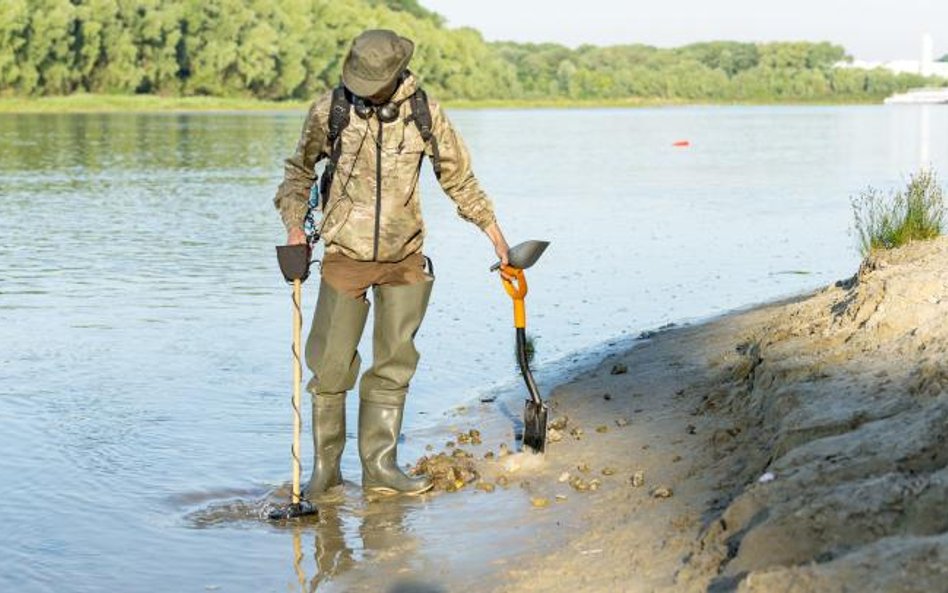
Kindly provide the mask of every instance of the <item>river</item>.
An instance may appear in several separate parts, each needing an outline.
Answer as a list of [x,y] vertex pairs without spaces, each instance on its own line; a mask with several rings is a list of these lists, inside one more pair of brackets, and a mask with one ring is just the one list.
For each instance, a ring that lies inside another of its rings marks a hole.
[[[252,507],[289,476],[290,293],[278,272],[273,247],[285,238],[271,199],[302,122],[300,113],[0,116],[0,534],[0,590],[22,593],[50,591],[284,591],[303,582],[322,591],[352,590],[387,572],[435,576],[433,583],[489,573],[502,556],[530,546],[529,534],[516,534],[517,491],[486,501],[471,494],[375,504],[360,497],[354,424],[343,464],[349,502],[325,514],[320,526],[288,530],[251,519]],[[552,246],[529,273],[528,329],[535,341],[541,390],[546,391],[595,352],[626,344],[642,330],[707,318],[746,305],[807,291],[853,274],[859,262],[849,198],[868,187],[898,188],[923,160],[948,171],[948,108],[910,106],[868,107],[696,107],[641,109],[456,111],[451,114],[473,154],[475,169],[510,242],[546,238]],[[411,392],[401,458],[410,462],[458,422],[459,406],[487,415],[505,400],[519,406],[510,301],[488,268],[495,260],[489,242],[475,227],[460,220],[425,163],[423,201],[428,233],[425,250],[435,261],[437,278],[430,308],[417,341],[422,358]],[[467,561],[447,549],[458,533],[470,531]],[[304,285],[304,312],[308,324],[318,283]]]

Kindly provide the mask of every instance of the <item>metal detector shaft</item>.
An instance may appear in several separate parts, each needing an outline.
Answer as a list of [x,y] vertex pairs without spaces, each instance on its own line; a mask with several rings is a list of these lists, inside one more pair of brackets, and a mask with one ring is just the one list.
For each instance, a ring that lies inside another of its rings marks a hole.
[[301,415],[300,411],[301,401],[301,386],[302,376],[301,353],[301,332],[302,324],[301,301],[301,280],[297,279],[293,281],[293,355],[294,359],[293,370],[293,387],[292,404],[294,416],[293,425],[292,464],[292,504],[298,505],[301,499],[300,480],[301,471],[300,452]]
[[281,271],[285,279],[292,284],[293,316],[292,336],[293,372],[292,406],[293,412],[293,437],[291,449],[292,473],[292,483],[291,504],[272,509],[268,515],[271,520],[288,520],[318,514],[315,506],[302,498],[300,483],[301,468],[300,457],[300,436],[302,425],[300,409],[301,403],[302,364],[301,345],[302,316],[301,305],[301,288],[309,273],[310,248],[305,244],[276,246],[277,256]]

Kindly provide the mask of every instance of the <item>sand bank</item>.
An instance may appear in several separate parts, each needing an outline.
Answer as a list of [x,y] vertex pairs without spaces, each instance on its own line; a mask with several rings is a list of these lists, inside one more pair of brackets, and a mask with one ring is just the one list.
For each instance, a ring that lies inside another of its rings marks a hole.
[[856,276],[808,296],[729,315],[708,323],[658,332],[552,392],[553,417],[568,418],[542,463],[524,463],[519,455],[476,461],[481,482],[510,481],[521,486],[532,503],[537,547],[498,569],[495,591],[561,591],[948,591],[948,239],[913,245],[870,258]]

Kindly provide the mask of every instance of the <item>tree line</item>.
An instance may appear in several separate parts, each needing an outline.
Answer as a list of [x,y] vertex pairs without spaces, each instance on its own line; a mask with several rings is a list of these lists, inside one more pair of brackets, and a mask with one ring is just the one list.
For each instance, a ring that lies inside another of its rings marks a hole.
[[180,96],[206,95],[268,99],[307,99],[338,84],[343,59],[352,38],[365,28],[391,28],[417,42],[412,65],[432,94],[446,100],[610,100],[633,99],[734,101],[869,100],[917,86],[947,83],[915,75],[834,67],[849,58],[842,47],[828,43],[789,42],[767,43],[709,42],[668,49],[633,44],[605,47],[586,45],[573,49],[557,44],[487,43],[474,28],[447,28],[442,17],[412,0],[1,0],[0,5],[0,96],[64,95],[78,92]]

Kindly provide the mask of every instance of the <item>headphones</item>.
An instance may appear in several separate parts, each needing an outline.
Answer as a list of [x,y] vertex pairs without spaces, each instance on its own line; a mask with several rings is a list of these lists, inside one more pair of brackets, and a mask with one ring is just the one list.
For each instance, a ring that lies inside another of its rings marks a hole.
[[[347,88],[346,92],[357,116],[364,120],[367,120],[374,116],[383,124],[392,123],[398,119],[401,104],[406,100],[404,99],[398,102],[389,101],[381,105],[376,105],[363,98],[350,93]],[[398,81],[395,88],[397,89],[406,77],[406,72],[402,72],[398,77]]]
[[383,124],[392,123],[398,119],[400,106],[403,101],[396,103],[390,101],[382,105],[375,105],[360,97],[353,97],[353,108],[357,116],[364,120],[367,120],[374,116]]

